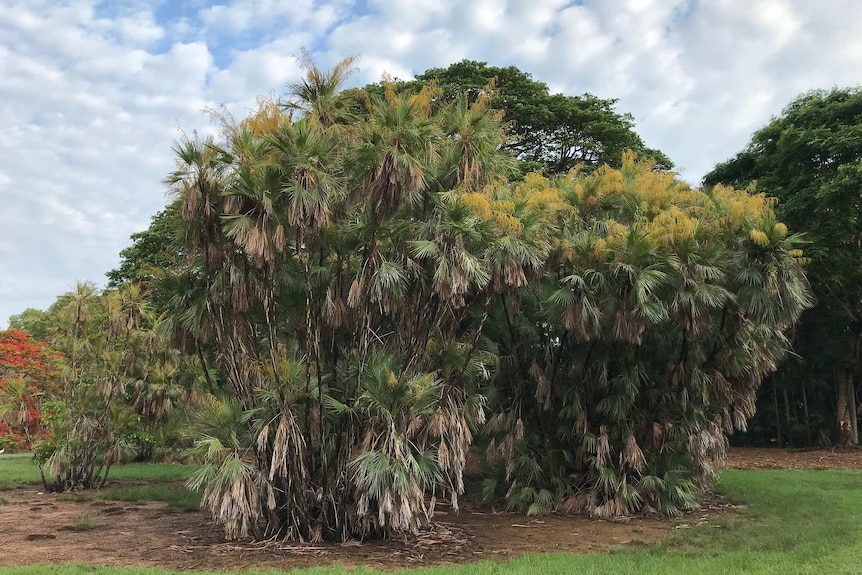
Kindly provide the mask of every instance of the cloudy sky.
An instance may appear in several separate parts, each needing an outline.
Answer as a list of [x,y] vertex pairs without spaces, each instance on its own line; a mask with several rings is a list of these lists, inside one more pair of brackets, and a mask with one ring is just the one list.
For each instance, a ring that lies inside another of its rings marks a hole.
[[547,83],[553,91],[574,95],[586,92],[619,99],[618,111],[632,113],[645,143],[669,154],[685,179],[696,183],[711,166],[738,151],[758,129],[799,93],[816,88],[859,85],[862,68],[862,1],[849,0],[287,0],[0,0],[0,324],[27,307],[45,308],[79,279],[104,284],[104,273],[115,267],[131,233],[146,228],[150,217],[166,204],[161,180],[172,167],[170,148],[181,132],[208,129],[204,108],[224,105],[238,115],[249,109],[257,94],[277,93],[300,73],[294,57],[306,46],[319,66],[326,67],[349,55],[360,55],[360,72],[352,79],[355,85],[377,80],[385,73],[401,78],[468,58],[500,66],[514,65]]

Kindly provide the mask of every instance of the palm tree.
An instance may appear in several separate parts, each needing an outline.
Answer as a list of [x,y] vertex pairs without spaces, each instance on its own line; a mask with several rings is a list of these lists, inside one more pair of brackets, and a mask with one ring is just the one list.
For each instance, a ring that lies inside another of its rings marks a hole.
[[329,70],[323,70],[316,66],[307,50],[303,48],[297,61],[305,71],[304,77],[297,82],[288,86],[288,101],[282,105],[288,110],[299,112],[301,116],[307,118],[310,123],[318,123],[326,128],[336,125],[350,124],[354,118],[356,103],[349,94],[342,91],[344,83],[356,70],[357,57],[349,57],[342,60]]
[[476,190],[493,183],[501,183],[515,171],[515,160],[501,149],[507,138],[502,121],[502,112],[491,107],[491,94],[487,92],[471,103],[465,93],[455,98],[442,112],[442,129],[447,138],[441,165],[446,170],[441,176],[443,187]]
[[433,514],[433,503],[426,502],[426,494],[442,483],[441,462],[432,446],[426,431],[435,414],[442,392],[442,385],[429,374],[399,378],[393,370],[397,368],[392,359],[376,354],[362,374],[363,392],[357,400],[357,411],[365,417],[363,435],[358,452],[350,462],[357,496],[357,516],[364,532],[392,535],[416,532]]

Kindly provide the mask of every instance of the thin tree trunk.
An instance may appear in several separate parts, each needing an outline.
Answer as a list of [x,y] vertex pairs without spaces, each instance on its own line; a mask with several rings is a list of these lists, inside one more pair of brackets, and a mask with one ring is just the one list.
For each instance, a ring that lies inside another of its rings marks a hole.
[[785,419],[787,423],[788,446],[793,447],[793,443],[792,423],[789,403],[787,390],[786,386],[782,386],[782,390],[784,402],[785,412]]
[[[851,443],[857,446],[859,442],[858,425],[858,416],[856,396],[856,388],[852,373],[848,374],[847,391],[851,433]],[[852,350],[854,362],[858,365],[860,358],[860,345],[862,342],[858,336],[854,341]]]
[[851,443],[857,446],[859,442],[858,425],[858,419],[856,395],[856,391],[851,374],[848,378],[848,397],[849,401],[848,404],[851,429]]
[[521,375],[526,378],[528,374],[528,369],[525,365],[519,353],[517,353],[517,339],[514,328],[508,309],[507,299],[506,298],[505,293],[501,292],[500,296],[504,312],[507,326],[512,348],[512,353],[515,357],[519,367]]
[[806,437],[807,445],[811,446],[813,443],[810,423],[809,406],[808,408],[807,396],[804,383],[802,387],[802,392],[803,410],[806,433]]
[[203,371],[208,390],[212,395],[215,395],[215,389],[209,373],[208,367],[204,356],[203,355],[200,343],[197,337],[193,337],[195,345],[196,353],[198,359],[200,364]]
[[37,465],[38,469],[45,492],[50,491],[45,477],[43,469],[43,465],[39,457],[29,430],[25,424],[24,430],[27,437],[28,443],[30,447],[31,452]]
[[777,443],[779,447],[783,445],[781,433],[780,415],[778,399],[777,390],[777,382],[775,377],[772,378],[773,388],[773,396],[776,422]]
[[851,419],[849,411],[850,403],[850,392],[853,385],[848,385],[849,381],[849,375],[846,371],[840,370],[835,373],[836,388],[837,387],[836,413],[838,428],[838,446],[845,447],[852,443],[852,430]]
[[493,291],[489,288],[484,305],[484,311],[475,336],[470,349],[458,374],[459,379],[464,374],[483,334],[484,327],[489,315],[491,300],[492,302]]

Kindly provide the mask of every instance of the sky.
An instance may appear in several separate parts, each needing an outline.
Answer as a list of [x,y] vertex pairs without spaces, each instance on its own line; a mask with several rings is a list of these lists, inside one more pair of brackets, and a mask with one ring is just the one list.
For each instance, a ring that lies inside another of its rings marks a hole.
[[467,58],[495,66],[516,66],[549,86],[552,92],[619,99],[617,111],[631,113],[646,145],[662,150],[675,162],[681,177],[696,184],[711,167],[742,149],[754,132],[804,91],[859,85],[862,71],[862,1],[853,0],[221,0],[0,0],[0,328],[9,316],[30,307],[44,309],[79,280],[105,285],[104,273],[116,267],[132,233],[143,230],[167,201],[162,179],[174,166],[170,147],[185,133],[212,131],[212,124],[203,110],[224,107],[239,118],[251,109],[257,95],[279,94],[302,73],[295,57],[306,47],[319,67],[326,68],[348,56],[359,56],[359,70],[350,83],[362,86],[387,74],[402,79]]

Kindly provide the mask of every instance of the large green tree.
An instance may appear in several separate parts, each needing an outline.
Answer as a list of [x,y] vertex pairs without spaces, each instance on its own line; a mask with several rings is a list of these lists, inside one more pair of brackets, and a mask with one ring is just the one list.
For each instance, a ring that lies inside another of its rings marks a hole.
[[502,147],[522,162],[522,170],[542,169],[549,174],[564,174],[581,163],[586,171],[591,171],[604,164],[619,168],[622,154],[630,150],[645,158],[652,158],[662,169],[670,169],[674,165],[662,151],[647,147],[634,129],[635,123],[631,114],[617,112],[617,99],[603,99],[588,93],[578,96],[551,93],[547,85],[514,66],[502,67],[490,66],[483,62],[464,60],[444,68],[432,68],[416,76],[415,80],[398,83],[402,88],[415,89],[433,82],[442,90],[442,100],[449,101],[461,95],[473,100],[491,88],[491,105],[504,112],[504,120],[508,125],[508,136]]
[[174,206],[169,206],[152,217],[148,229],[131,234],[132,244],[120,252],[121,261],[119,266],[106,274],[108,281],[107,288],[112,289],[130,282],[149,284],[159,272],[172,264],[176,254],[172,253],[173,235],[176,226],[172,225],[171,219],[180,217]]
[[[756,183],[757,189],[778,198],[777,214],[793,229],[804,232],[807,240],[806,254],[810,259],[808,274],[818,301],[816,308],[804,316],[794,343],[802,361],[793,364],[780,379],[807,402],[808,396],[829,395],[833,388],[838,427],[845,436],[849,430],[854,442],[858,442],[855,383],[862,374],[860,355],[862,328],[862,175],[862,91],[856,88],[806,93],[795,100],[780,114],[755,133],[747,147],[731,159],[715,167],[703,180],[706,185],[722,183],[743,187]],[[792,401],[777,410],[790,416]],[[767,398],[778,405],[777,398]]]

